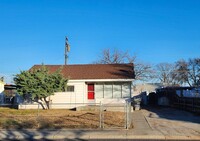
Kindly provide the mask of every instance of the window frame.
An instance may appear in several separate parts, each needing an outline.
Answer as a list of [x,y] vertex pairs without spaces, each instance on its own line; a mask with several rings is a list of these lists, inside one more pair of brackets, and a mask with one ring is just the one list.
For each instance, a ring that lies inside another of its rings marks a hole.
[[75,92],[75,86],[73,85],[68,85],[66,88],[65,92]]

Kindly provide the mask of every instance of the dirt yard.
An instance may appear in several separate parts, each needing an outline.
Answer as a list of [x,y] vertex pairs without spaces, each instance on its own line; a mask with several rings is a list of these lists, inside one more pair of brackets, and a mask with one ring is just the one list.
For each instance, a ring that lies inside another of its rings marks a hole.
[[[25,128],[34,129],[41,129],[46,128],[50,129],[67,128],[99,128],[100,124],[100,113],[99,111],[84,111],[62,110],[20,110],[4,108],[0,108],[0,128],[3,129],[21,129]],[[104,127],[123,127],[124,125],[124,113],[122,112],[116,112],[104,111],[104,115],[101,119],[105,120],[104,121]]]

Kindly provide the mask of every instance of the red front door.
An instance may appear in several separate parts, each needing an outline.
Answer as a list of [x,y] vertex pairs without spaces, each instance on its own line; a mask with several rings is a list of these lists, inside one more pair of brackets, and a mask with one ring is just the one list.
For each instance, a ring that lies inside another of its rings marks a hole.
[[95,92],[94,88],[94,84],[88,84],[88,99],[90,100],[94,99],[94,95],[95,93],[94,90]]

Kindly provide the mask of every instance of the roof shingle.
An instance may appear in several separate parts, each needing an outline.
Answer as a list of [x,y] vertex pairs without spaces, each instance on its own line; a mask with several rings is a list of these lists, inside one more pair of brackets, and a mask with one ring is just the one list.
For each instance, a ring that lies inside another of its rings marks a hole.
[[[65,78],[68,78],[72,80],[89,79],[134,79],[135,77],[132,63],[128,63],[130,64],[91,64],[73,65],[45,65],[46,68],[52,73],[59,69],[61,69],[61,72]],[[29,70],[41,68],[40,67],[43,65],[35,65]]]

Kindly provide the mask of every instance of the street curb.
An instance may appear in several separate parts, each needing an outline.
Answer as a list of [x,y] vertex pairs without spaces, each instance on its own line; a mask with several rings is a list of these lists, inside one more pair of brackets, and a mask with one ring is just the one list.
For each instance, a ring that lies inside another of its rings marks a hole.
[[200,136],[174,136],[156,135],[128,135],[124,134],[118,135],[100,134],[87,134],[79,136],[73,135],[74,134],[59,135],[59,133],[56,135],[40,135],[42,134],[27,136],[18,133],[10,137],[0,137],[0,140],[30,140],[28,139],[34,140],[38,140],[42,139],[53,140],[72,139],[70,140],[77,139],[81,139],[85,140],[92,139],[127,139],[140,140],[138,139],[145,140],[174,140],[189,140],[198,141],[200,140]]

